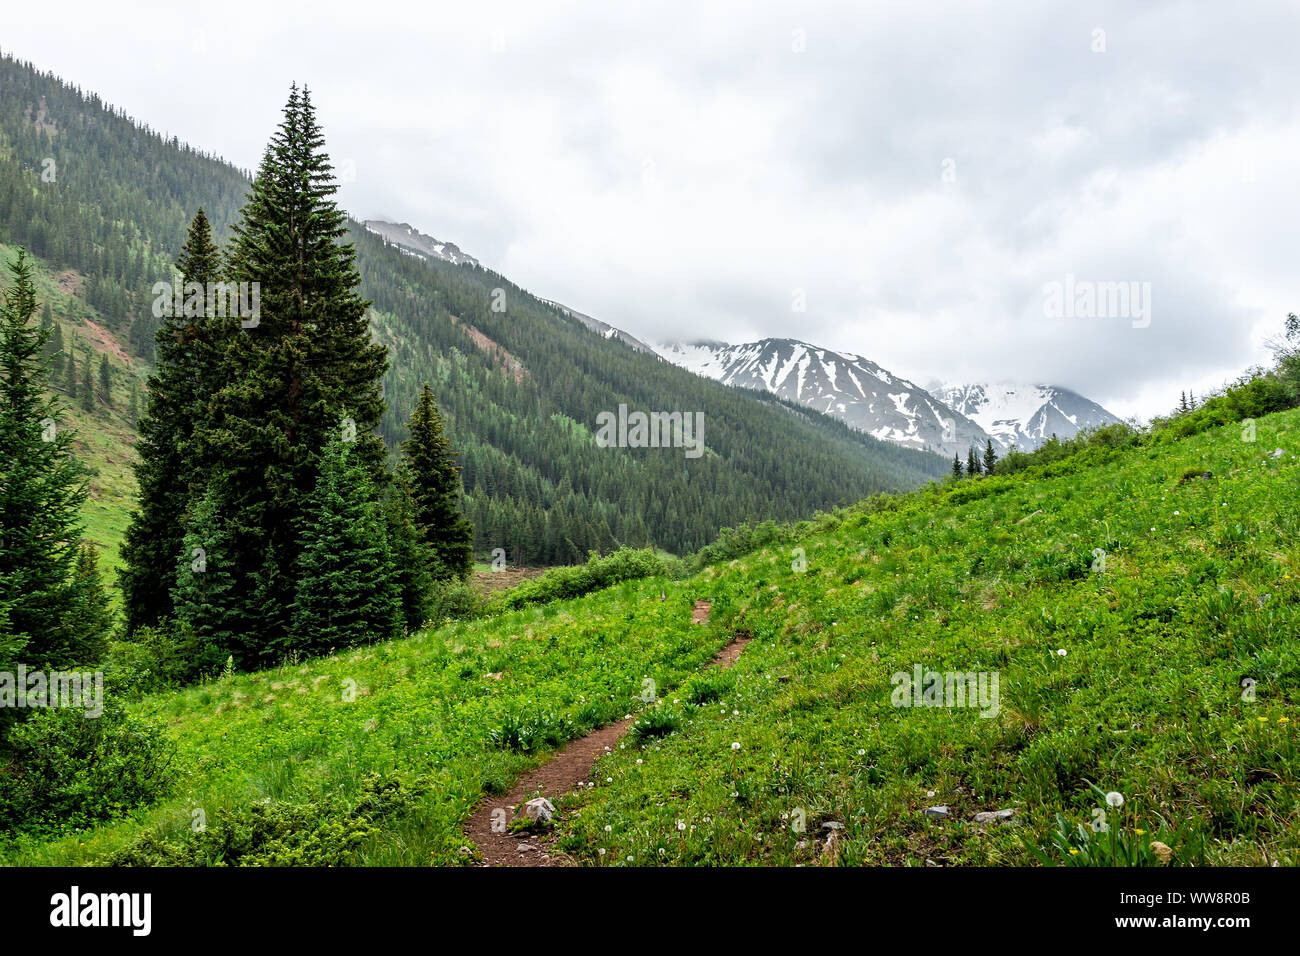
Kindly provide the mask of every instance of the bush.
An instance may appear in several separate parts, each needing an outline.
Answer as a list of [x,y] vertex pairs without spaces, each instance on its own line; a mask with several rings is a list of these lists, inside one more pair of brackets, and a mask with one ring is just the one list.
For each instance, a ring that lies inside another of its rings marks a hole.
[[202,830],[187,829],[171,840],[150,832],[105,860],[109,866],[332,866],[347,863],[360,845],[376,831],[375,822],[409,810],[417,793],[395,778],[371,774],[363,782],[359,798],[350,804],[336,793],[305,803],[257,803],[231,810],[220,808]]
[[118,641],[111,644],[105,661],[105,678],[115,693],[132,698],[156,691],[183,687],[219,673],[226,662],[227,654],[214,644],[202,640],[187,623],[179,623],[138,629],[129,640]]
[[532,714],[507,713],[497,727],[489,731],[489,736],[494,746],[525,753],[531,752],[543,746],[557,746],[576,736],[579,729],[568,716],[540,710]]
[[528,604],[575,598],[629,580],[666,575],[666,565],[652,549],[622,548],[603,558],[593,552],[585,565],[555,568],[548,571],[538,578],[515,587],[502,598],[502,608],[516,610]]
[[682,716],[676,709],[660,704],[650,708],[633,723],[630,729],[630,734],[634,740],[644,741],[668,735],[678,730],[682,724]]
[[458,580],[438,582],[431,591],[428,609],[428,622],[436,626],[450,620],[461,620],[474,617],[482,610],[483,602],[475,588],[468,584]]
[[176,769],[175,749],[160,727],[128,713],[108,700],[100,717],[89,717],[78,708],[54,708],[32,712],[30,717],[12,728],[0,754],[0,828],[27,831],[54,831],[92,825],[149,805],[172,790]]

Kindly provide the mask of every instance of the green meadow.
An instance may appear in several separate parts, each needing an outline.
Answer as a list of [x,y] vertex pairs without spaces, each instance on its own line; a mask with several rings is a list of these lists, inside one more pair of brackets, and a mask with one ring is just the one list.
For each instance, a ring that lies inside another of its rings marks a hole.
[[[474,862],[460,825],[484,795],[499,794],[566,740],[633,713],[640,727],[598,763],[589,786],[562,801],[557,847],[583,865],[795,865],[1292,864],[1300,862],[1300,789],[1297,785],[1300,587],[1300,410],[1260,418],[1253,443],[1233,424],[1173,442],[1088,450],[1053,464],[883,497],[782,530],[769,545],[682,575],[640,578],[574,599],[503,609],[398,640],[141,698],[128,709],[175,741],[174,791],[162,801],[76,831],[7,837],[0,856],[8,864],[277,863],[420,865]],[[941,699],[897,706],[898,677],[922,671],[996,676],[996,708]],[[753,638],[732,670],[705,671],[712,654],[738,634]],[[708,625],[690,623],[695,599],[713,602]],[[975,822],[976,813],[1013,809],[1007,821]]]

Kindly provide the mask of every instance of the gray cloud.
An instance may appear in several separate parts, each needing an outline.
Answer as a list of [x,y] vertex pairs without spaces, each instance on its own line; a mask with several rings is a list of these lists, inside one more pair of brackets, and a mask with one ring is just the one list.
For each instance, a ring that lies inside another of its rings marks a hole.
[[[395,2],[280,7],[238,0],[196,15],[159,3],[124,12],[77,0],[61,5],[58,28],[38,9],[20,7],[6,25],[5,47],[122,106],[138,118],[252,169],[293,79],[312,86],[333,155],[357,168],[341,199],[354,215],[405,220],[460,247],[524,285],[645,338],[793,336],[866,356],[912,379],[1048,380],[1075,388],[1126,415],[1167,410],[1182,387],[1203,391],[1263,357],[1257,343],[1300,298],[1293,262],[1300,198],[1288,160],[1300,143],[1294,94],[1300,75],[1293,49],[1300,9],[1273,3],[1196,3],[1008,4],[714,3],[633,4],[505,2],[452,10]],[[1083,279],[1152,283],[1153,322],[1143,330],[1117,319],[1046,319],[1041,287],[1069,273]],[[1093,52],[1095,29],[1105,30],[1105,52]],[[807,298],[806,313],[791,308],[797,289]]]

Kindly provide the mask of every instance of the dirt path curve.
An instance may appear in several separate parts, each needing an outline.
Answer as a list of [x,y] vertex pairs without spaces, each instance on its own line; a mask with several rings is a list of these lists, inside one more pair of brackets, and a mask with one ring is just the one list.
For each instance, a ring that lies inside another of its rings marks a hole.
[[[553,836],[518,835],[499,831],[502,816],[497,814],[497,830],[493,826],[494,811],[505,810],[505,819],[514,819],[516,808],[535,796],[543,796],[555,803],[562,796],[573,792],[589,781],[596,761],[606,753],[612,751],[633,723],[633,719],[625,719],[606,726],[584,737],[571,741],[545,764],[524,775],[506,795],[485,799],[464,823],[464,832],[481,853],[483,866],[514,866],[537,867],[571,865],[571,861],[552,849]],[[746,635],[736,637],[719,651],[710,666],[727,668],[733,665],[750,638]],[[710,601],[696,601],[692,617],[694,623],[707,625],[711,609]]]

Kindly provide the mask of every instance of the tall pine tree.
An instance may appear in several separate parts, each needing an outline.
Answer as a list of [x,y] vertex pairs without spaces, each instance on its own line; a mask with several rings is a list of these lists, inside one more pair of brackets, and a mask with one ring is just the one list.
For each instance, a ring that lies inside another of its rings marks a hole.
[[384,411],[379,382],[387,366],[386,350],[370,341],[367,303],[356,291],[360,281],[352,245],[343,241],[347,222],[332,198],[337,189],[309,95],[294,87],[235,228],[228,259],[227,281],[258,284],[260,313],[246,316],[225,346],[221,368],[223,385],[213,398],[204,431],[204,458],[222,471],[220,512],[228,517],[231,550],[238,580],[235,611],[241,627],[268,661],[289,642],[293,624],[290,613],[298,590],[299,532],[320,472],[321,455],[333,439],[340,419],[347,417],[356,436],[349,458],[368,473],[367,487],[376,495],[386,482],[385,448],[374,432]]
[[[135,469],[139,490],[138,507],[126,532],[119,582],[123,591],[128,631],[158,623],[173,612],[171,592],[184,533],[183,521],[191,501],[191,487],[202,463],[195,436],[205,418],[218,371],[218,345],[225,322],[214,316],[166,316],[156,335],[156,369],[148,382],[148,414],[139,422],[138,459]],[[220,250],[212,242],[209,222],[201,208],[191,223],[187,239],[176,264],[183,282],[206,284],[219,278]]]
[[997,460],[997,456],[993,447],[991,439],[987,439],[986,446],[983,457],[983,470],[985,474],[992,474]]
[[410,437],[401,445],[412,480],[416,522],[436,555],[433,571],[436,580],[467,578],[473,564],[473,527],[461,512],[461,489],[457,456],[444,432],[444,422],[430,388],[426,383],[409,424]]

